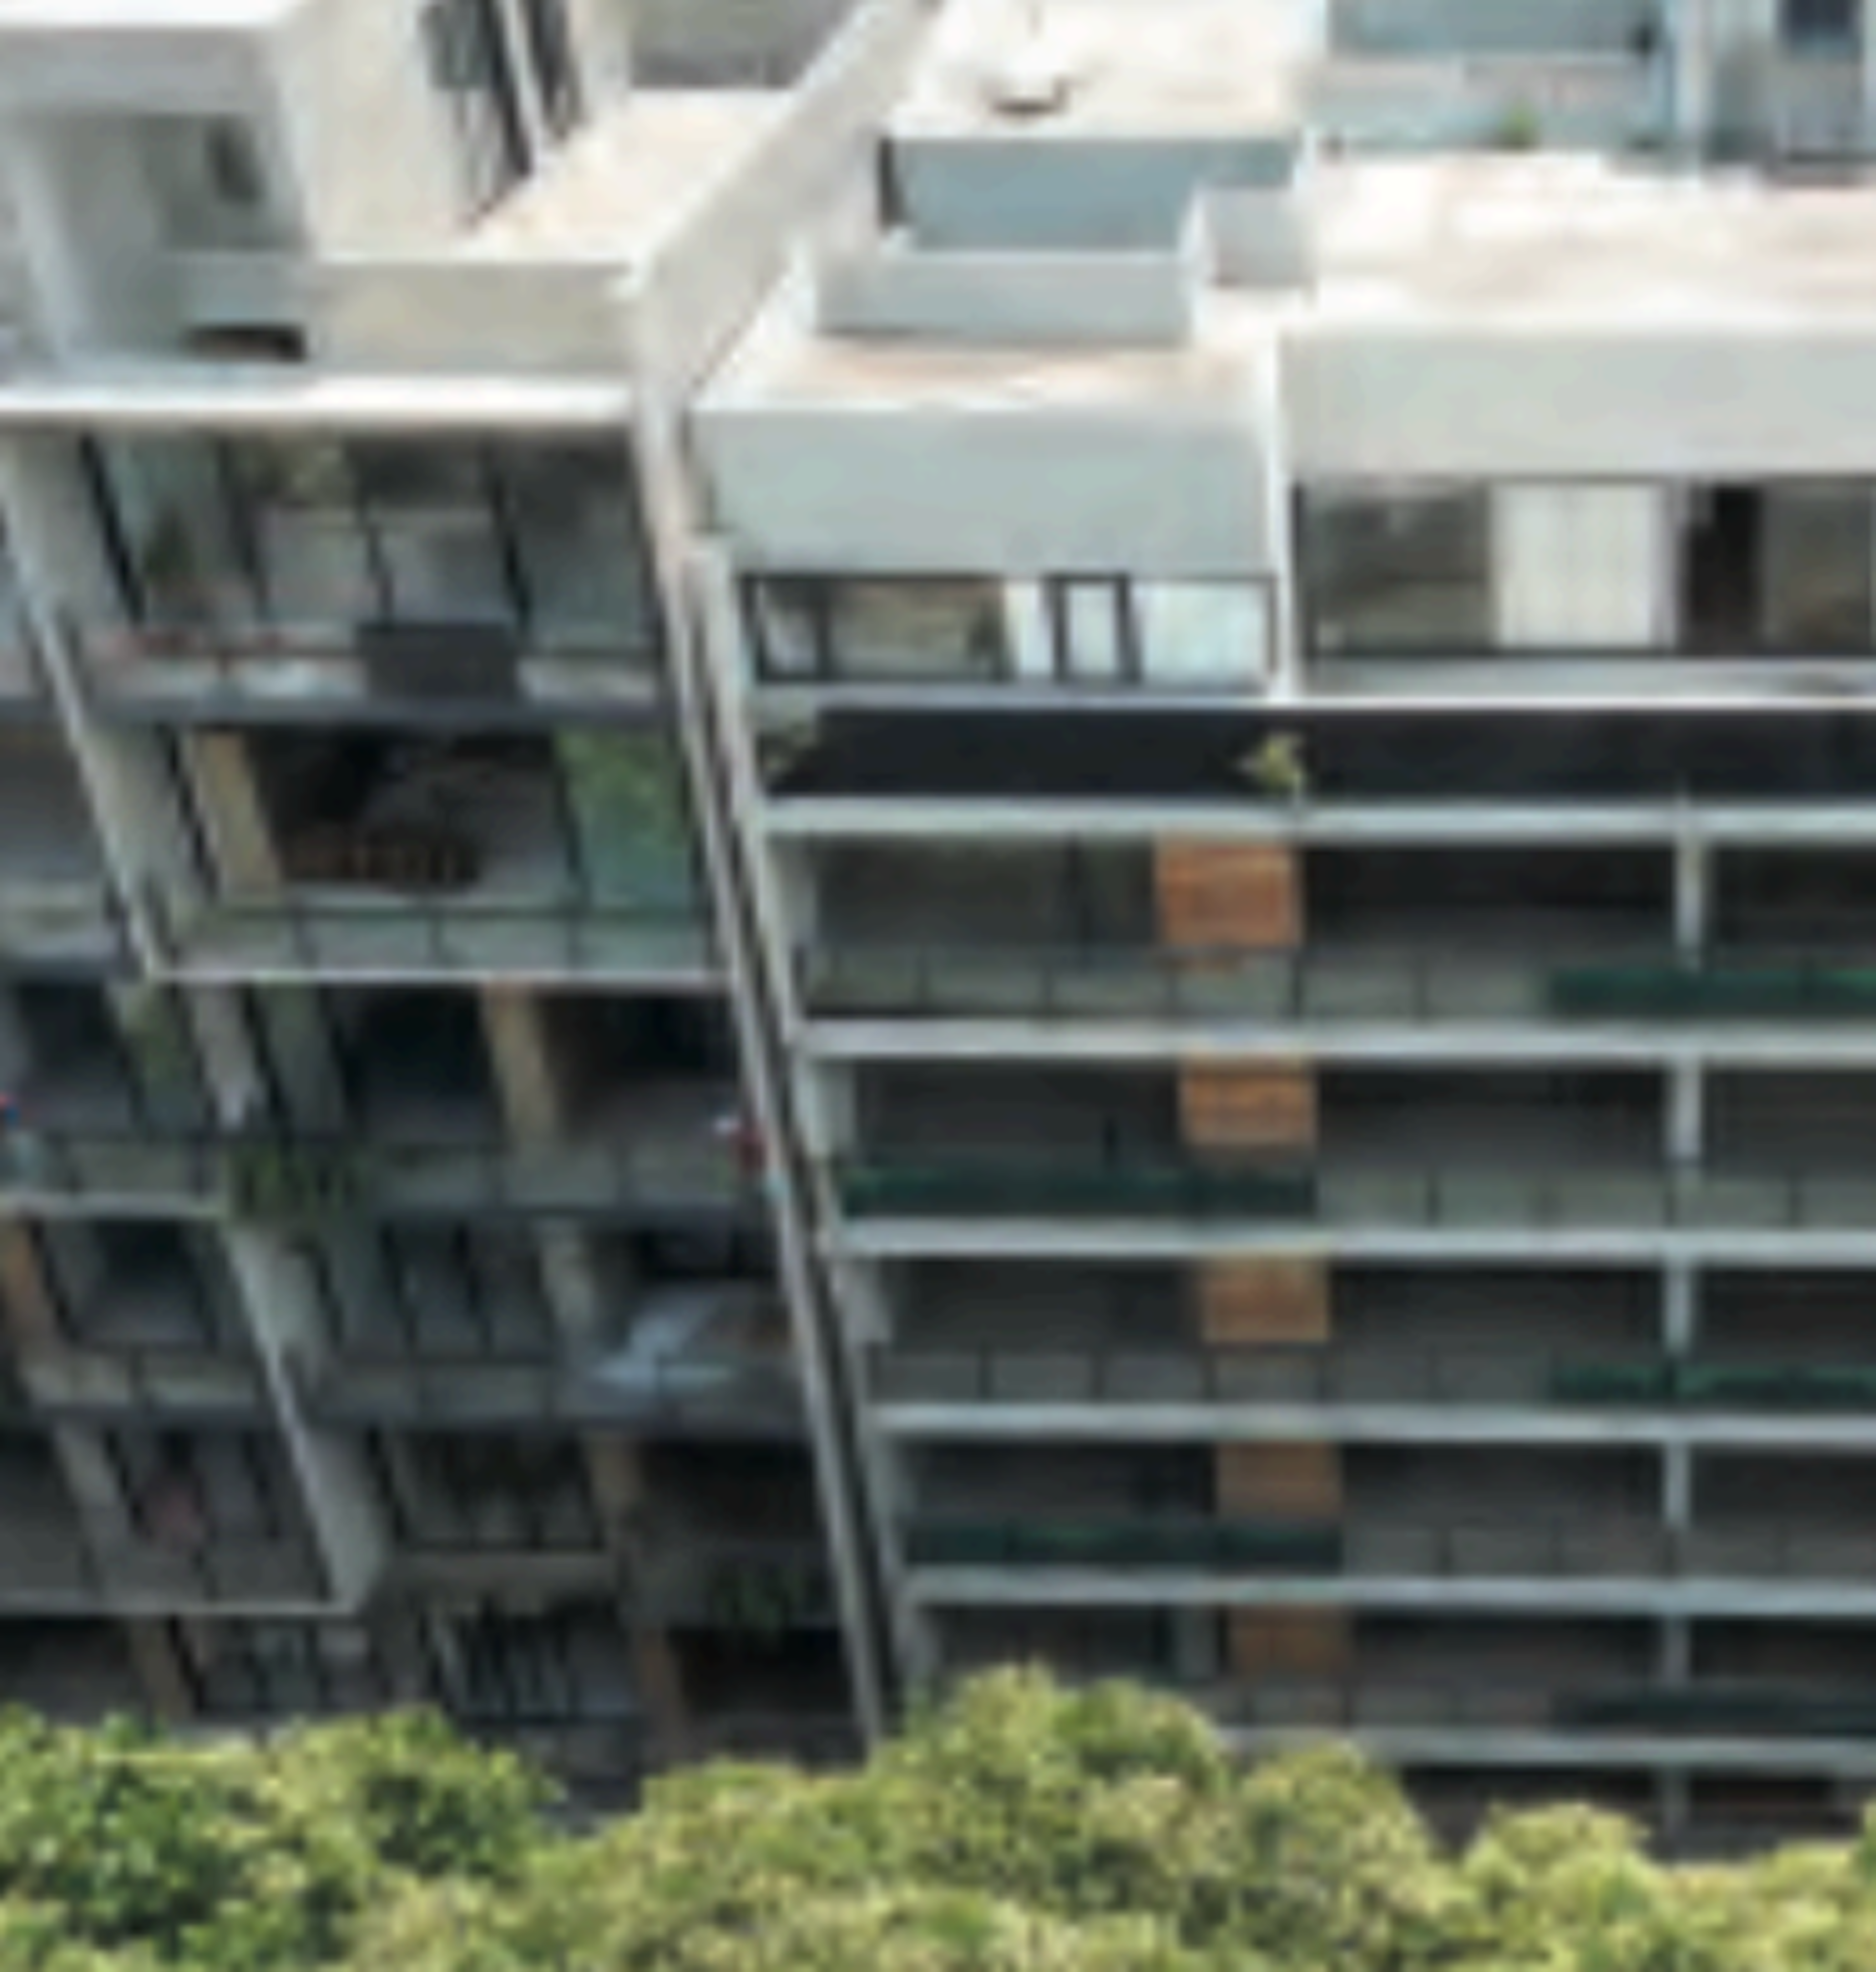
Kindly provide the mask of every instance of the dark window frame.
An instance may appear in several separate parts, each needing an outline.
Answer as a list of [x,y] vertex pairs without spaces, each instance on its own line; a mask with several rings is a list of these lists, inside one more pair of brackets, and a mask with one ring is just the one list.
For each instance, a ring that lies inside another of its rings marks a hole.
[[533,162],[512,60],[495,0],[429,0],[419,19],[430,83],[448,109],[465,212],[476,218],[490,211],[528,176]]

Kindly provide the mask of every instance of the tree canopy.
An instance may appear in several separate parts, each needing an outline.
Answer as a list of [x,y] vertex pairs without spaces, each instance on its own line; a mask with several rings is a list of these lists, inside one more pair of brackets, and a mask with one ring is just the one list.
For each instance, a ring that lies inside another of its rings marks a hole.
[[1573,1805],[1496,1814],[1463,1850],[1439,1844],[1389,1778],[1346,1748],[1326,1747],[1244,1767],[1181,1703],[1125,1685],[1067,1690],[1036,1673],[1011,1670],[979,1680],[852,1772],[810,1776],[783,1768],[717,1764],[655,1781],[640,1811],[577,1832],[554,1815],[547,1782],[513,1757],[469,1746],[435,1719],[414,1714],[296,1729],[257,1741],[181,1742],[121,1723],[90,1732],[0,1717],[0,1972],[270,1972],[285,1967],[394,1972],[1861,1972],[1876,1967],[1876,1838],[1789,1847],[1740,1864],[1672,1867],[1651,1859],[1639,1830],[1616,1817]]

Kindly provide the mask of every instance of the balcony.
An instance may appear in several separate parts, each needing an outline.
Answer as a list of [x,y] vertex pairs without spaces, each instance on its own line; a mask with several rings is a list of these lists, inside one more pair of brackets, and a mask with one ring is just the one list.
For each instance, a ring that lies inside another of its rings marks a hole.
[[309,972],[380,979],[462,971],[613,977],[694,991],[713,975],[680,765],[666,735],[583,730],[548,736],[487,730],[427,738],[423,730],[376,729],[204,733],[186,742],[208,799],[216,866],[194,891],[178,885],[152,897],[152,929],[173,964],[204,976],[235,978]]
[[1365,1586],[1382,1598],[1444,1583],[1508,1587],[1522,1582],[1606,1585],[1673,1583],[1708,1588],[1791,1585],[1876,1607],[1876,1536],[1851,1527],[1714,1525],[1677,1533],[1646,1517],[1413,1520],[1371,1516],[1328,1526],[1156,1516],[976,1518],[919,1513],[905,1523],[906,1557],[914,1569],[933,1572],[922,1593],[939,1602],[990,1574],[1008,1574],[1018,1601],[1021,1584],[1059,1570],[1065,1579],[1093,1572],[1143,1577],[1142,1594],[1167,1575],[1270,1578],[1308,1585],[1338,1601]]
[[49,968],[69,973],[102,970],[119,959],[123,951],[123,929],[96,840],[90,810],[60,738],[41,729],[17,725],[0,729],[0,949],[11,967]]
[[311,1412],[321,1421],[342,1425],[397,1425],[497,1432],[529,1422],[687,1437],[797,1436],[803,1427],[800,1395],[779,1314],[753,1290],[703,1288],[653,1290],[639,1303],[623,1334],[609,1345],[583,1350],[578,1360],[532,1363],[391,1362],[345,1360],[301,1366]]
[[278,434],[113,438],[87,447],[101,524],[123,547],[119,608],[90,607],[69,632],[100,703],[140,718],[195,723],[220,715],[284,720],[472,710],[528,723],[569,702],[623,711],[656,705],[662,666],[652,586],[646,568],[630,472],[617,445],[579,436],[306,440]]
[[[1352,705],[1288,715],[1162,713],[1113,721],[1053,713],[922,712],[913,717],[849,711],[825,713],[809,731],[772,747],[770,789],[780,803],[998,803],[994,833],[1015,833],[1012,805],[1044,821],[1051,805],[1137,805],[1144,834],[1156,833],[1171,810],[1199,806],[1255,820],[1267,831],[1371,807],[1395,828],[1417,812],[1526,806],[1553,810],[1560,824],[1596,808],[1651,810],[1667,821],[1685,804],[1708,808],[1854,810],[1876,779],[1876,737],[1857,713],[1808,708],[1548,710],[1541,721],[1499,710],[1366,712]],[[1250,765],[1274,737],[1296,741],[1304,772],[1302,798],[1260,793]]]
[[120,1419],[125,1413],[176,1425],[250,1424],[270,1413],[267,1391],[258,1367],[250,1361],[138,1352],[102,1356],[63,1349],[25,1353],[21,1359],[22,1379],[39,1412],[49,1418],[73,1421]]

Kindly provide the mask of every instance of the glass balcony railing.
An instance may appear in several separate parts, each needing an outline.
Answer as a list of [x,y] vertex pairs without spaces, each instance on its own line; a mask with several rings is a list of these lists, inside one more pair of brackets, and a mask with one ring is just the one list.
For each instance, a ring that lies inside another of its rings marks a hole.
[[60,1134],[18,1128],[0,1144],[0,1203],[15,1201],[41,1210],[83,1200],[89,1210],[106,1200],[129,1216],[224,1216],[296,1233],[314,1231],[335,1219],[364,1214],[391,1218],[551,1213],[639,1223],[741,1217],[760,1206],[763,1179],[733,1145],[663,1140],[639,1144],[613,1141],[536,1145],[442,1140],[366,1144],[306,1136],[262,1139],[221,1134],[174,1136]]
[[155,894],[148,906],[152,930],[167,961],[182,971],[218,977],[293,972],[341,977],[524,971],[695,985],[714,978],[714,964],[707,924],[698,911],[615,908],[554,898],[438,903],[386,886],[381,895],[355,903],[311,903],[287,896],[235,901],[204,899],[189,905]]
[[1674,1228],[1714,1232],[1822,1229],[1851,1233],[1876,1227],[1876,1170],[1734,1171],[1659,1166],[1557,1170],[1291,1164],[1254,1167],[1166,1157],[1094,1160],[1066,1150],[1057,1157],[929,1153],[836,1161],[830,1177],[844,1210],[855,1219],[1084,1219],[1224,1221],[1341,1229],[1644,1231]]
[[845,1161],[835,1168],[835,1187],[846,1211],[856,1216],[1107,1216],[1237,1217],[1285,1220],[1315,1216],[1319,1204],[1315,1174],[1306,1169],[1242,1169],[1198,1161],[1146,1158],[1099,1163],[1069,1154],[1060,1157],[945,1157]]
[[891,1348],[874,1356],[873,1394],[878,1402],[910,1406],[1245,1405],[1556,1406],[1640,1409],[1701,1406],[1721,1411],[1855,1412],[1876,1409],[1876,1364],[1733,1365],[1662,1359],[1600,1363],[1542,1349],[1443,1350],[1327,1346],[1316,1347],[1134,1350]]
[[1667,1021],[1868,1018],[1876,1009],[1876,968],[1819,958],[1711,955],[1695,960],[1638,943],[1561,965],[1543,956],[1540,938],[1524,953],[1469,940],[1456,927],[1437,950],[1320,945],[1295,953],[1232,948],[917,945],[861,942],[802,952],[798,963],[805,1004],[823,1017],[1236,1017],[1271,1022],[1605,1020]]
[[21,1374],[38,1412],[47,1416],[118,1418],[125,1413],[159,1418],[167,1422],[211,1425],[250,1422],[266,1406],[266,1394],[258,1368],[250,1358],[171,1350],[111,1350],[96,1353],[62,1349],[34,1351],[22,1357]]
[[1379,1678],[1345,1683],[1302,1680],[1273,1680],[1221,1694],[1213,1710],[1222,1726],[1250,1732],[1371,1732],[1457,1729],[1581,1733],[1614,1738],[1664,1736],[1763,1739],[1852,1739],[1876,1733],[1876,1693],[1858,1688],[1768,1684],[1585,1684],[1574,1678],[1544,1682],[1483,1677],[1459,1683]]
[[1350,1582],[1490,1580],[1776,1582],[1876,1595],[1876,1535],[1855,1528],[1714,1525],[1679,1531],[1626,1511],[1548,1522],[1537,1518],[1389,1520],[1358,1510],[1335,1525],[1118,1517],[1012,1519],[916,1513],[905,1524],[906,1559],[914,1567],[1031,1570],[1046,1566],[1257,1572]]
[[1342,1563],[1342,1536],[1335,1526],[1317,1523],[1168,1517],[985,1520],[931,1517],[916,1517],[906,1528],[907,1556],[913,1566],[960,1567],[989,1566],[1121,1567],[1165,1570],[1190,1568],[1302,1572],[1336,1572]]

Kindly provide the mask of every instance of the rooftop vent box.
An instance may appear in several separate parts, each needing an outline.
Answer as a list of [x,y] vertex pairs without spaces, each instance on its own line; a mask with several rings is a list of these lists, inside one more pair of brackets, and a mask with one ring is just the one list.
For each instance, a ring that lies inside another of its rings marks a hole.
[[356,634],[357,647],[371,692],[387,697],[463,700],[511,700],[518,696],[518,650],[512,631],[505,625],[482,621],[411,622],[377,621],[359,625]]
[[1038,11],[1031,11],[1006,44],[989,59],[983,77],[983,95],[989,106],[1001,116],[1034,119],[1058,111],[1067,103],[1075,83],[1074,65],[1066,44]]

